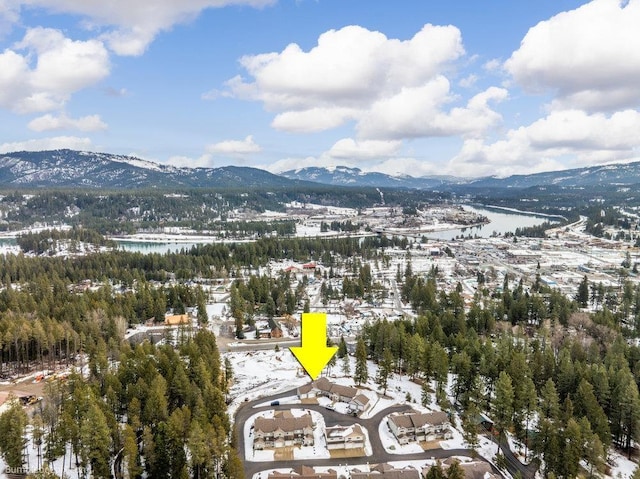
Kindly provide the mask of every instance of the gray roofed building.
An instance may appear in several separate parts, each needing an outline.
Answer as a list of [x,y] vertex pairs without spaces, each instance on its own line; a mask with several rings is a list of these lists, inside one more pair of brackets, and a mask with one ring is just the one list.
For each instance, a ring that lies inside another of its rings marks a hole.
[[285,473],[274,471],[268,475],[268,479],[337,479],[337,472],[331,468],[326,472],[316,472],[314,468],[306,465],[300,465],[293,469],[291,472]]
[[379,464],[372,468],[370,472],[362,472],[356,469],[351,472],[351,479],[420,479],[420,474],[418,470],[410,466],[403,468],[395,468],[389,464]]
[[450,429],[450,422],[446,413],[442,412],[419,413],[415,411],[404,413],[399,413],[391,414],[388,419],[388,424],[390,429],[400,444],[405,444],[412,441],[429,441],[441,439],[449,439],[452,435]]
[[254,426],[254,441],[253,445],[254,449],[263,449],[266,447],[282,447],[292,445],[313,445],[314,441],[313,432],[313,424],[311,416],[309,413],[303,415],[299,417],[295,417],[288,411],[277,412],[273,418],[258,417],[255,421]]

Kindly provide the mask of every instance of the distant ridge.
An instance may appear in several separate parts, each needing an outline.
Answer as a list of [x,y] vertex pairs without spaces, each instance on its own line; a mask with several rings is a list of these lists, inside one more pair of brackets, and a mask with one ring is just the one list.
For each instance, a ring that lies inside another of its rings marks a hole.
[[255,187],[260,186],[271,187],[296,185],[300,183],[256,168],[229,166],[217,168],[192,168],[163,165],[129,156],[62,149],[49,151],[7,153],[0,155],[0,186],[20,186],[43,187],[63,186],[70,187],[119,188],[166,187]]
[[0,154],[0,186],[49,187],[138,188],[218,187],[223,188],[289,187],[319,184],[347,187],[408,188],[413,189],[470,191],[474,189],[515,188],[526,188],[538,186],[583,187],[606,184],[621,185],[640,184],[640,161],[636,162],[604,165],[526,175],[515,175],[503,178],[489,177],[472,179],[447,176],[414,177],[407,175],[389,175],[377,172],[364,172],[358,168],[339,166],[327,168],[310,167],[287,171],[277,175],[258,168],[233,166],[214,168],[195,168],[164,165],[130,156],[62,149],[58,150],[30,152],[25,151]]
[[515,175],[502,178],[496,177],[488,177],[472,179],[443,176],[414,177],[406,175],[395,176],[372,172],[366,173],[357,168],[352,168],[340,166],[327,168],[315,167],[310,167],[283,172],[281,175],[291,179],[316,182],[330,185],[355,186],[395,187],[423,189],[454,190],[477,188],[526,188],[538,186],[584,187],[593,185],[608,184],[628,185],[640,183],[640,161],[638,162],[612,164],[525,175]]

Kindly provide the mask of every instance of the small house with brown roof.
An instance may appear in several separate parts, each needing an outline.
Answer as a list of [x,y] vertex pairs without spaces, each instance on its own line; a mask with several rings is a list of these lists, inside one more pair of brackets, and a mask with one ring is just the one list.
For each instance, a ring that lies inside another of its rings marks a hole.
[[188,325],[190,321],[189,315],[185,314],[181,314],[179,315],[171,315],[165,316],[165,320],[164,324],[168,326],[184,325]]

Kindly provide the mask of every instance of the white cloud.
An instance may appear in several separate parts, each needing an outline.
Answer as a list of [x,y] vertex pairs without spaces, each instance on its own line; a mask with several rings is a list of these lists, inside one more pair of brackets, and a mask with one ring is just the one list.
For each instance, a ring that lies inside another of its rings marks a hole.
[[351,138],[345,138],[336,142],[326,154],[329,157],[335,159],[358,160],[366,160],[384,158],[396,155],[402,145],[402,141],[389,141],[367,140],[358,141]]
[[[323,33],[318,39],[317,45],[305,52],[296,44],[291,44],[282,51],[242,57],[240,63],[250,76],[250,80],[237,76],[227,82],[227,93],[239,98],[263,102],[266,109],[276,113],[272,127],[290,132],[303,133],[327,130],[355,120],[359,139],[387,140],[427,136],[476,135],[498,123],[502,117],[488,106],[488,101],[501,101],[508,95],[505,89],[491,88],[471,99],[465,107],[444,108],[458,99],[451,93],[449,80],[445,76],[455,61],[464,55],[460,31],[455,26],[436,26],[427,24],[409,40],[389,39],[382,33],[354,25]],[[214,98],[221,93],[213,90],[205,98]],[[467,77],[466,84],[471,85],[475,79]]]
[[466,77],[461,79],[458,83],[461,87],[465,88],[469,88],[476,84],[476,83],[478,79],[477,75],[473,74],[471,74]]
[[271,126],[279,130],[298,133],[309,133],[327,130],[337,127],[349,120],[357,118],[360,113],[358,110],[350,108],[330,107],[317,107],[299,111],[288,111],[278,114],[272,122]]
[[415,88],[406,88],[393,97],[376,102],[363,117],[357,127],[360,136],[366,138],[381,138],[392,139],[460,135],[476,136],[499,123],[502,119],[501,115],[490,108],[489,101],[500,102],[507,98],[508,93],[505,89],[493,87],[472,97],[465,107],[456,107],[447,112],[442,110],[442,104],[450,100],[448,79],[440,75],[433,81],[421,87]]
[[275,0],[135,0],[21,0],[17,3],[26,6],[41,7],[53,12],[66,13],[83,16],[86,20],[85,25],[90,27],[103,26],[111,27],[103,35],[103,39],[108,43],[110,48],[119,55],[141,55],[147,47],[159,32],[169,30],[176,24],[186,22],[195,18],[203,10],[209,8],[217,8],[232,5],[246,5],[256,7],[262,7],[274,4]]
[[209,153],[236,156],[241,156],[249,154],[257,153],[261,151],[261,147],[253,141],[253,135],[249,135],[243,140],[228,140],[206,146],[206,151]]
[[109,74],[109,61],[108,54],[102,43],[96,40],[74,41],[66,37],[58,30],[39,28],[28,29],[22,41],[0,54],[0,106],[19,113],[42,112],[61,108],[73,93],[96,83]]
[[195,168],[200,167],[210,168],[214,166],[213,159],[211,154],[204,154],[197,158],[193,158],[185,156],[173,156],[168,159],[166,163],[174,166]]
[[640,128],[640,112],[633,110],[617,112],[609,116],[600,113],[591,115],[579,110],[552,111],[548,116],[528,125],[509,131],[504,139],[487,144],[483,139],[466,139],[459,153],[452,159],[447,168],[452,175],[457,171],[467,171],[471,176],[521,174],[577,167],[600,163],[624,160],[636,156],[640,141],[636,133]]
[[392,176],[407,175],[417,177],[432,175],[439,175],[443,174],[441,165],[427,161],[409,157],[388,159],[367,168],[362,168],[367,171],[378,171]]
[[10,31],[12,25],[18,22],[19,18],[19,14],[18,7],[9,1],[7,0],[0,0],[0,36],[4,35]]
[[399,151],[402,146],[402,141],[355,140],[351,138],[344,138],[337,141],[329,150],[322,153],[318,156],[308,156],[303,158],[297,157],[291,157],[279,160],[264,167],[269,171],[277,173],[293,169],[315,166],[316,167],[326,167],[341,166],[366,168],[366,164],[374,160],[386,159],[390,157],[394,157]]
[[504,64],[506,70],[528,91],[537,93],[551,91],[558,96],[551,106],[556,109],[578,108],[590,111],[611,111],[616,109],[634,107],[640,104],[640,84],[637,80],[640,76],[640,36],[637,29],[640,24],[640,0],[595,0],[574,10],[561,13],[532,27],[525,36],[520,46]]
[[74,129],[87,132],[105,130],[109,127],[103,122],[99,115],[91,115],[82,117],[75,119],[71,118],[64,114],[57,116],[48,114],[37,118],[29,122],[28,126],[31,130],[39,132],[57,130],[69,130]]
[[91,150],[93,146],[92,141],[88,138],[69,136],[54,137],[37,139],[33,139],[17,142],[8,142],[0,144],[0,153],[6,153],[18,151],[31,151],[52,150],[63,149],[86,150]]

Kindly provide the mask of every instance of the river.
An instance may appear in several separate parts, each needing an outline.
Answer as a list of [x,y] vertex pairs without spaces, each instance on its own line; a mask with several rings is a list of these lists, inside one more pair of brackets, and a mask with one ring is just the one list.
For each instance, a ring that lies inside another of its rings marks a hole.
[[545,222],[556,222],[560,218],[532,214],[507,210],[499,210],[488,207],[474,207],[467,205],[463,205],[465,210],[481,215],[486,216],[490,221],[490,223],[473,227],[458,228],[453,230],[441,231],[425,234],[429,238],[445,240],[450,240],[460,236],[468,237],[470,235],[485,238],[490,237],[495,234],[502,234],[510,232],[514,232],[516,228],[528,227],[539,225]]
[[[546,221],[558,221],[556,217],[548,217],[526,213],[507,210],[502,211],[488,207],[483,207],[464,205],[464,209],[487,217],[490,221],[489,224],[443,231],[439,231],[425,234],[428,238],[444,240],[450,240],[462,235],[466,237],[470,234],[474,237],[491,237],[494,233],[501,234],[514,231],[518,228],[539,225]],[[193,246],[200,244],[212,243],[216,240],[207,241],[182,242],[160,241],[119,241],[115,238],[121,250],[144,253],[157,253],[178,252],[183,248],[186,252]]]

